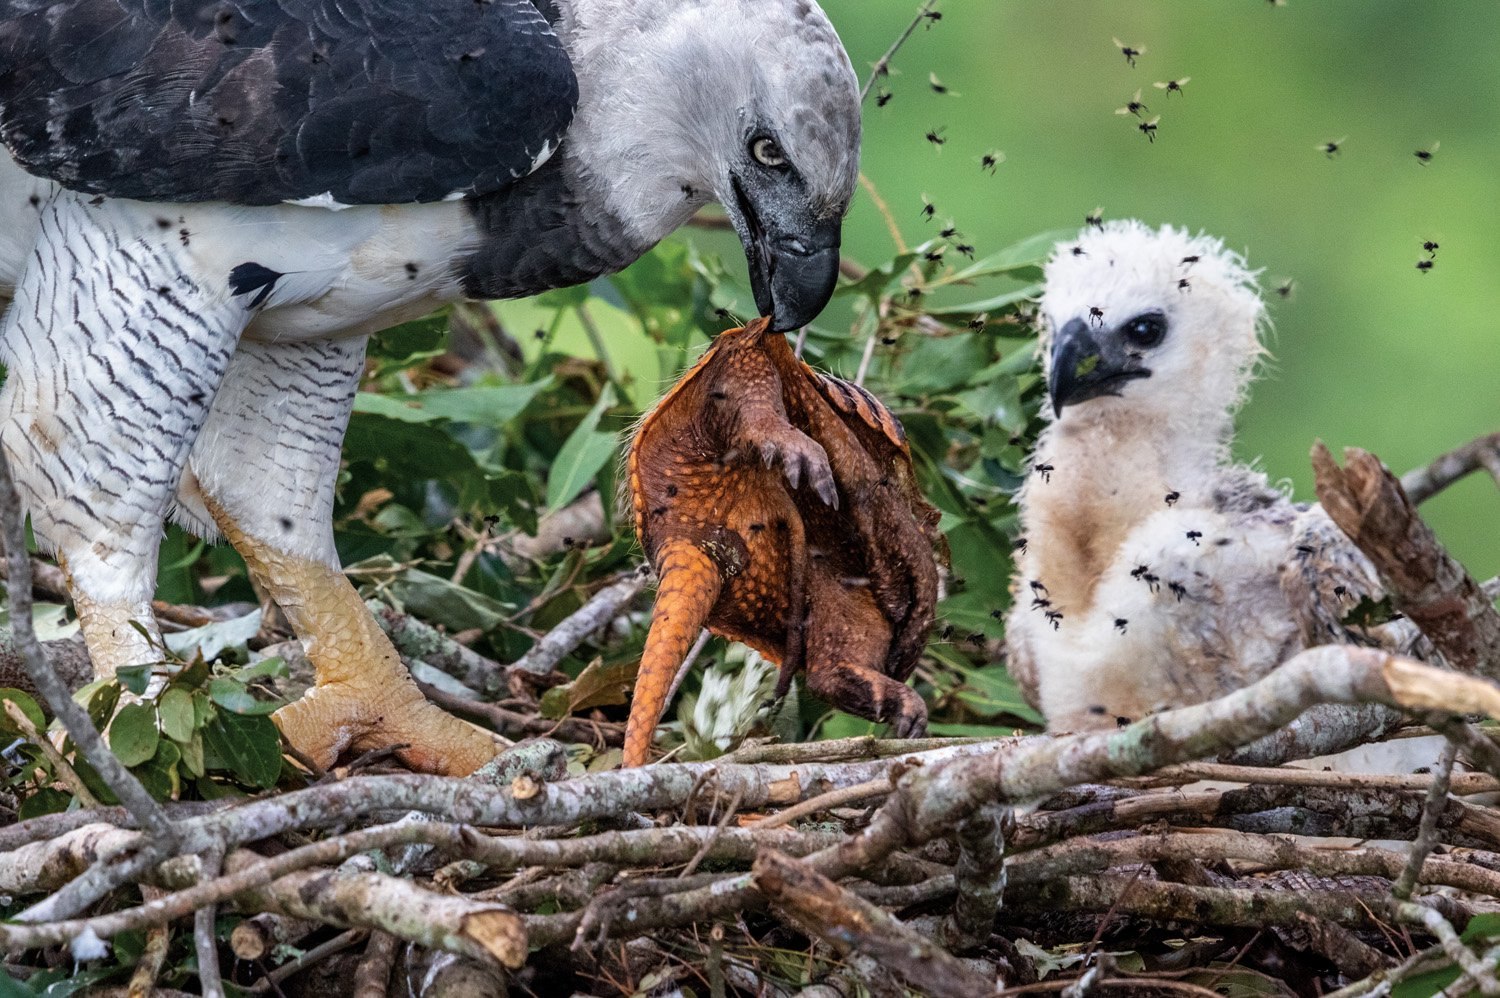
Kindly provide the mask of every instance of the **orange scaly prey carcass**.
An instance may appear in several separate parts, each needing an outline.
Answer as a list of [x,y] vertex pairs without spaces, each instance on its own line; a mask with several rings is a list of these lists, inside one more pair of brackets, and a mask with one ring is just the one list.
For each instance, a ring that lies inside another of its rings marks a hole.
[[905,738],[925,732],[926,704],[905,682],[918,661],[934,616],[938,585],[936,512],[918,490],[903,428],[869,391],[816,371],[796,358],[783,335],[770,333],[765,319],[744,327],[725,331],[644,420],[631,443],[628,471],[636,531],[661,581],[636,685],[625,740],[624,765],[644,765],[675,675],[701,628],[745,644],[781,666],[779,693],[804,669],[810,691],[845,711],[890,725]]

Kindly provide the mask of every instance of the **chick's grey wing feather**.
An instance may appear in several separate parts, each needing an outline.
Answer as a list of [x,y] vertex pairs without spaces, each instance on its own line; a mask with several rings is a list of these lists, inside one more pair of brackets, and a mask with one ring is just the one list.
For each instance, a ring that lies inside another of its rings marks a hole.
[[1280,585],[1298,618],[1306,646],[1347,643],[1381,647],[1394,652],[1430,657],[1431,649],[1407,618],[1400,618],[1384,623],[1362,624],[1355,612],[1363,599],[1378,604],[1386,594],[1375,568],[1318,504],[1301,511],[1292,524],[1289,556],[1280,571]]
[[156,201],[221,200],[254,206],[329,195],[340,204],[431,202],[457,193],[488,194],[531,172],[544,150],[556,149],[577,103],[577,78],[559,40],[532,0],[21,0],[0,0],[0,138],[26,170],[82,192]]

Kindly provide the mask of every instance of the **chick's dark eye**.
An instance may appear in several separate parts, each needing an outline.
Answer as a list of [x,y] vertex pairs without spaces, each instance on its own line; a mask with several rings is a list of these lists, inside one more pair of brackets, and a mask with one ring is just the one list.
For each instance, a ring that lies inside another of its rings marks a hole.
[[767,167],[781,167],[787,165],[787,160],[783,151],[777,142],[773,139],[762,136],[752,140],[750,150],[756,161]]
[[1122,328],[1123,335],[1130,344],[1139,348],[1150,348],[1156,346],[1164,339],[1167,329],[1167,322],[1163,314],[1155,312],[1140,314],[1126,322]]

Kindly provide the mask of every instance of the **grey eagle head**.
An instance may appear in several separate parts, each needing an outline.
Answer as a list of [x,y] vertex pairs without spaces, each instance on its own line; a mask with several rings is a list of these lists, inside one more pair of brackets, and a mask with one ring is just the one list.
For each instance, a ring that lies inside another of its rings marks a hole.
[[613,211],[635,228],[633,235],[649,246],[677,227],[708,201],[721,202],[744,247],[757,306],[780,332],[807,324],[826,304],[837,280],[841,223],[857,182],[860,123],[858,83],[845,50],[823,11],[810,0],[564,0],[559,32],[579,72],[580,104],[568,140],[575,156],[586,155]]

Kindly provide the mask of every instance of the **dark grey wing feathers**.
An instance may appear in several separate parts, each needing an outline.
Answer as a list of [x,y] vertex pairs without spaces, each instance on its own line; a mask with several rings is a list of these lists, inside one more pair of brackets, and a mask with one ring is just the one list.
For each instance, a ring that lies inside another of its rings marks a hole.
[[492,193],[530,172],[543,148],[556,149],[577,105],[577,82],[563,46],[531,0],[0,0],[0,138],[26,170],[86,193],[159,201],[223,200],[254,206],[328,195],[341,204],[407,203]]

